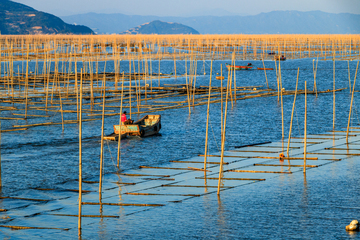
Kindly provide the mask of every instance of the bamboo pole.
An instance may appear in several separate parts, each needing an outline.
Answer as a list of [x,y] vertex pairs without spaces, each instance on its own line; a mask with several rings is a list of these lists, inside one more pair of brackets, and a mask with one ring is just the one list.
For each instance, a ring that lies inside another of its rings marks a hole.
[[210,104],[211,94],[211,90],[212,84],[211,86],[212,80],[212,65],[213,63],[211,59],[210,77],[209,88],[208,102],[207,113],[206,131],[205,144],[205,149],[204,166],[204,170],[206,170],[207,163],[207,159],[208,141],[208,136],[209,118]]
[[295,92],[293,105],[292,109],[291,120],[290,124],[289,133],[287,149],[287,157],[289,157],[289,152],[291,136],[292,128],[293,118],[295,107],[296,98],[297,94],[298,81],[299,77],[299,68],[298,68],[296,84],[296,87]]
[[347,61],[348,65],[348,71],[349,85],[350,95],[351,93],[351,84],[350,71],[349,60]]
[[357,74],[359,63],[359,61],[358,61],[355,74],[353,86],[352,96],[351,101],[349,113],[347,128],[346,139],[346,143],[348,144],[349,129],[350,125],[351,118],[352,108],[354,93],[356,81]]
[[123,104],[124,88],[124,71],[123,73],[122,80],[122,84],[121,99],[120,106],[119,123],[120,129],[118,139],[118,144],[117,161],[117,167],[119,170],[120,164],[121,142],[121,123],[122,125],[121,119]]
[[61,112],[62,124],[62,132],[64,132],[64,120],[63,111],[63,107],[62,100],[61,91],[59,90],[60,105]]
[[305,82],[305,108],[304,125],[304,165],[303,172],[306,173],[306,162],[307,146],[307,89],[306,80]]
[[78,213],[78,221],[79,237],[81,234],[81,225],[82,205],[82,95],[83,91],[82,84],[82,70],[81,68],[80,83],[80,105],[79,124],[79,197],[78,202],[79,206]]
[[104,72],[103,89],[103,103],[102,114],[102,118],[101,137],[101,143],[100,162],[100,167],[99,186],[99,200],[101,203],[102,195],[102,187],[103,169],[103,160],[104,152],[103,154],[104,140],[104,122],[105,104],[106,86],[106,75]]
[[336,115],[335,110],[335,56],[334,54],[333,65],[333,129],[335,129],[335,113]]
[[224,126],[222,126],[223,132],[222,136],[221,149],[221,156],[219,173],[218,186],[217,191],[217,195],[220,195],[220,190],[221,180],[223,172],[224,151],[225,145],[226,126],[227,112],[228,105],[228,101],[229,91],[231,91],[230,86],[229,88],[230,84],[231,78],[228,77],[227,85],[227,89],[225,105],[225,110],[224,121]]
[[264,71],[266,81],[267,87],[268,90],[269,88],[269,86],[266,72],[264,61],[263,57],[262,60]]
[[284,118],[283,103],[283,94],[282,85],[281,70],[281,65],[279,60],[279,81],[280,85],[281,97],[281,106],[282,122],[282,139],[284,139]]

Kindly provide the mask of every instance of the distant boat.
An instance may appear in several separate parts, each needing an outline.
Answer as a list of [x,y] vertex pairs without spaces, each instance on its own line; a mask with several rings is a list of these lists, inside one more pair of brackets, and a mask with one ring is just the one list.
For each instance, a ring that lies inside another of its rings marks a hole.
[[161,115],[147,115],[145,116],[139,120],[131,124],[113,125],[114,129],[114,134],[118,136],[120,129],[121,131],[121,135],[125,134],[129,136],[136,136],[145,137],[157,134],[160,131],[161,127]]
[[268,55],[275,55],[277,53],[273,52],[269,52]]
[[216,76],[216,80],[224,80],[224,76]]
[[250,66],[241,66],[231,65],[226,63],[226,66],[228,70],[248,70],[253,68]]
[[279,56],[280,55],[273,57],[277,60],[284,61],[286,60],[286,57],[283,55]]
[[257,68],[257,70],[273,70],[273,68]]

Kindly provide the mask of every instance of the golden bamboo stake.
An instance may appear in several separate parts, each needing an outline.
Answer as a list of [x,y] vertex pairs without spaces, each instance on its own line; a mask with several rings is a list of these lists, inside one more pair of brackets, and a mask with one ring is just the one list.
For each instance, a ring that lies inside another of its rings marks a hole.
[[64,121],[63,110],[62,99],[61,92],[59,89],[59,93],[60,103],[61,111],[62,125],[62,132],[64,132]]
[[159,64],[158,71],[158,81],[159,81],[158,85],[160,88],[160,73],[161,75],[160,68],[160,57],[159,59],[159,63],[158,66]]
[[132,117],[131,101],[132,99],[131,92],[132,94],[131,74],[131,59],[129,59],[129,113],[130,111],[129,116],[130,120]]
[[225,111],[224,122],[224,126],[222,126],[222,130],[223,134],[222,133],[221,151],[221,157],[220,164],[219,177],[218,184],[217,195],[220,195],[220,188],[222,175],[223,169],[224,150],[225,146],[225,142],[226,126],[227,113],[228,103],[228,99],[229,91],[231,91],[230,87],[229,89],[231,78],[228,77],[227,87],[227,91],[225,105]]
[[295,106],[296,99],[297,93],[298,82],[299,74],[299,69],[298,67],[297,77],[295,93],[293,105],[292,110],[290,126],[289,133],[287,149],[287,157],[289,157],[289,152],[291,136],[292,129],[293,117]]
[[221,81],[220,79],[221,83],[221,138],[222,140],[223,128],[223,126],[222,128],[223,124],[223,89],[222,74],[223,76],[222,71],[222,63],[221,66]]
[[[185,74],[186,82],[187,92],[187,96],[189,111],[189,116],[191,113],[191,106],[190,102],[189,89],[188,77],[187,70],[187,62],[185,58]],[[190,82],[190,79],[189,80]]]
[[283,96],[282,85],[281,70],[281,65],[279,60],[279,81],[280,85],[281,97],[281,106],[282,122],[282,139],[284,139],[284,118],[283,103]]
[[266,79],[267,89],[269,89],[269,86],[266,72],[264,61],[263,57],[262,60],[262,61],[264,69],[265,77]]
[[104,71],[103,90],[103,102],[102,115],[102,119],[101,138],[101,143],[100,162],[100,168],[99,187],[99,201],[101,201],[102,197],[102,187],[103,169],[103,155],[104,135],[104,122],[105,104],[106,86],[106,75]]
[[122,82],[122,86],[121,97],[120,110],[119,125],[120,127],[118,140],[118,144],[117,161],[117,167],[119,170],[120,163],[120,159],[121,143],[121,123],[122,125],[121,119],[123,103],[124,87],[124,73],[123,71]]
[[334,54],[333,65],[333,129],[335,129],[335,113],[336,115],[335,110],[335,56]]
[[348,63],[348,73],[349,81],[349,85],[350,95],[351,93],[351,85],[350,72],[349,60],[347,61]]
[[359,63],[359,61],[358,61],[356,70],[354,79],[353,88],[351,101],[349,114],[347,127],[346,142],[348,145],[348,140],[349,130],[351,118],[352,108],[354,93],[356,80],[357,74]]
[[304,122],[304,165],[303,172],[306,173],[306,162],[307,146],[307,91],[306,80],[305,82],[305,114],[304,119],[305,117]]
[[78,204],[79,202],[78,217],[78,223],[79,235],[81,232],[81,224],[82,204],[82,92],[83,94],[82,85],[82,70],[81,68],[80,87],[80,105],[79,124],[79,197]]
[[210,77],[209,88],[208,103],[207,112],[207,116],[206,131],[205,148],[204,165],[204,170],[206,170],[207,160],[208,141],[208,136],[209,118],[210,104],[211,94],[212,72],[212,59],[211,62]]

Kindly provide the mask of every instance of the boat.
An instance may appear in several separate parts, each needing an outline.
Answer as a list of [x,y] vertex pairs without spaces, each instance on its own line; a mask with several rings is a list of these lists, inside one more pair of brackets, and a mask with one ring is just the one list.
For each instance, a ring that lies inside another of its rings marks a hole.
[[125,135],[130,136],[137,136],[144,137],[151,136],[156,134],[160,131],[161,127],[161,115],[147,115],[135,122],[130,124],[113,125],[114,129],[114,134],[119,135],[120,131],[122,136],[124,133]]
[[273,57],[277,60],[284,61],[286,60],[286,57],[283,55],[279,56],[280,55]]
[[216,80],[224,80],[224,76],[216,76]]
[[273,68],[257,68],[257,70],[273,70]]
[[252,66],[241,66],[231,65],[226,63],[226,66],[228,70],[247,70],[252,69]]
[[268,52],[268,55],[275,55],[276,53],[272,51],[273,52]]

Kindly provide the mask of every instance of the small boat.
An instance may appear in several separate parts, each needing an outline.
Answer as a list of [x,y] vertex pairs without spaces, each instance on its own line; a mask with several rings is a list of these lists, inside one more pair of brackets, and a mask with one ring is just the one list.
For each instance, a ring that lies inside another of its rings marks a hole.
[[224,80],[224,76],[216,76],[216,80]]
[[257,70],[273,70],[273,68],[257,68]]
[[273,52],[268,52],[268,55],[275,55],[277,53]]
[[283,55],[279,56],[277,56],[273,57],[277,60],[284,61],[286,60],[286,57]]
[[113,125],[114,129],[114,134],[118,135],[120,130],[122,136],[124,134],[130,136],[136,136],[145,137],[157,134],[160,131],[161,127],[161,115],[147,115],[145,116],[139,120],[131,124]]
[[252,69],[252,66],[241,66],[231,65],[226,63],[226,66],[228,70],[245,70]]

